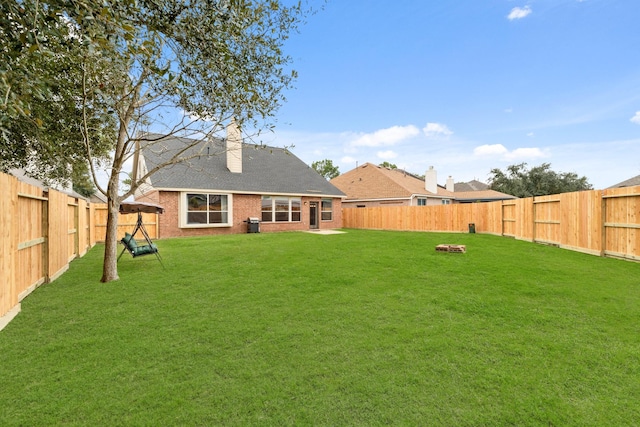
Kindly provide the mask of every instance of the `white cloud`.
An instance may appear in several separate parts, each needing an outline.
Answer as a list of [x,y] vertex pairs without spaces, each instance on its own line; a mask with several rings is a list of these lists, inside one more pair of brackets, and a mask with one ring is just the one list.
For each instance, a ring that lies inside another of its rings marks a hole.
[[633,117],[629,120],[633,123],[640,124],[640,111],[637,111]]
[[513,8],[507,17],[510,20],[522,19],[532,13],[532,9],[528,5],[522,8],[518,7]]
[[454,133],[445,125],[437,123],[428,123],[423,129],[424,134],[427,138],[441,136],[448,136]]
[[503,111],[506,113],[512,113],[513,111],[513,109],[511,108],[507,108]]
[[515,160],[520,159],[524,160],[529,159],[543,158],[548,156],[548,152],[537,147],[531,148],[520,148],[510,151],[501,144],[494,144],[490,145],[477,146],[473,151],[475,156],[494,157],[500,157],[506,160]]
[[530,132],[528,133],[527,134],[528,137],[533,137],[535,136],[534,132]]
[[547,152],[536,147],[532,148],[519,148],[505,154],[505,159],[512,160],[522,160],[542,158],[548,156]]
[[485,145],[479,146],[474,149],[474,155],[481,156],[498,155],[502,155],[508,152],[507,148],[500,144],[494,144],[490,145],[486,143]]
[[391,150],[386,150],[388,151],[380,151],[377,153],[377,157],[384,160],[387,160],[395,158],[399,155],[398,154]]
[[419,134],[419,129],[412,125],[406,126],[394,126],[389,128],[383,129],[367,134],[363,134],[351,143],[354,146],[374,147],[392,145],[396,144],[404,140],[415,136]]
[[358,161],[354,158],[349,156],[345,156],[340,159],[340,162],[343,164],[354,164]]

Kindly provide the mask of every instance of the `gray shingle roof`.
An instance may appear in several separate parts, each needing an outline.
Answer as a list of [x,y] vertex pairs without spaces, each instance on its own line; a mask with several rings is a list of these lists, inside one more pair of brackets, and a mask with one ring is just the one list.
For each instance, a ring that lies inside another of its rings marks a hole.
[[[243,166],[242,173],[231,173],[227,168],[224,141],[219,139],[208,141],[202,141],[186,151],[184,157],[193,157],[186,161],[164,167],[150,177],[152,186],[159,189],[195,189],[262,194],[318,195],[340,197],[345,195],[313,169],[290,152],[281,148],[243,144]],[[167,137],[156,143],[143,146],[142,154],[148,170],[164,162],[188,144],[194,144],[197,140],[175,137]],[[160,138],[161,135],[149,134],[149,138]]]
[[480,191],[489,189],[489,185],[481,182],[477,180],[473,180],[466,183],[462,182],[454,184],[454,191],[457,192]]
[[640,175],[639,175],[629,179],[616,184],[607,188],[615,188],[628,187],[640,185]]

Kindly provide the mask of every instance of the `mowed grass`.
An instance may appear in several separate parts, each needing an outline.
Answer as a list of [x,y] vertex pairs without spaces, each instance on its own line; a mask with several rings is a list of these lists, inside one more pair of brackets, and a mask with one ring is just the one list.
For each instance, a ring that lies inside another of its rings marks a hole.
[[[0,335],[0,425],[208,425],[289,425],[570,426],[637,425],[640,421],[640,264],[592,256],[495,236],[347,230],[343,235],[322,235],[303,233],[255,234],[158,241],[166,270],[151,256],[135,259],[124,255],[119,264],[120,281],[100,284],[102,245],[94,248],[58,280],[39,289],[22,302],[22,312]],[[467,244],[467,254],[435,253],[439,243]]]

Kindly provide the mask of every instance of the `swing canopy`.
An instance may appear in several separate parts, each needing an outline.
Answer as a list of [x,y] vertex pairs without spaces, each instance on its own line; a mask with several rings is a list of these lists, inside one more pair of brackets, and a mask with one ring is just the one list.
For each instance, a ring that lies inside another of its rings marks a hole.
[[161,214],[164,212],[164,208],[161,206],[156,204],[143,202],[137,202],[122,202],[120,205],[120,213],[124,214],[137,213],[157,213]]

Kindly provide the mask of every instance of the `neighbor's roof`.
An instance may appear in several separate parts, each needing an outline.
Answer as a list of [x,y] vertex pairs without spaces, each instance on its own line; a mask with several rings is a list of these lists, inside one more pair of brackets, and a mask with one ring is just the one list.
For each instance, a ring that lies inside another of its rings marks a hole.
[[43,190],[47,190],[52,189],[65,194],[74,198],[89,200],[88,198],[78,193],[71,188],[71,185],[66,185],[59,183],[54,180],[50,183],[46,183],[38,179],[31,177],[22,169],[10,169],[8,173],[16,178],[20,181],[36,187],[42,188]]
[[477,180],[472,180],[465,183],[466,182],[455,183],[454,188],[455,192],[469,192],[474,191],[489,190],[489,185],[485,183],[481,182]]
[[331,180],[333,184],[347,194],[347,200],[379,199],[394,198],[408,198],[414,195],[420,195],[445,198],[453,198],[454,194],[438,186],[436,195],[425,189],[425,181],[403,170],[386,168],[369,163],[366,163]]
[[226,153],[223,139],[198,142],[194,139],[148,134],[148,139],[160,139],[143,147],[142,154],[148,170],[164,162],[181,149],[190,144],[196,144],[184,153],[184,157],[192,157],[187,161],[164,167],[150,177],[151,185],[157,189],[197,189],[262,194],[318,195],[337,197],[346,196],[312,168],[303,162],[289,151],[281,148],[243,144],[243,158],[242,173],[231,173],[226,166]]
[[627,187],[636,186],[640,185],[640,175],[639,175],[637,176],[636,176],[609,187],[607,188],[616,188]]
[[465,202],[474,201],[491,201],[506,200],[515,199],[518,197],[504,193],[493,190],[487,189],[489,190],[466,191],[456,192],[454,194],[456,200]]

